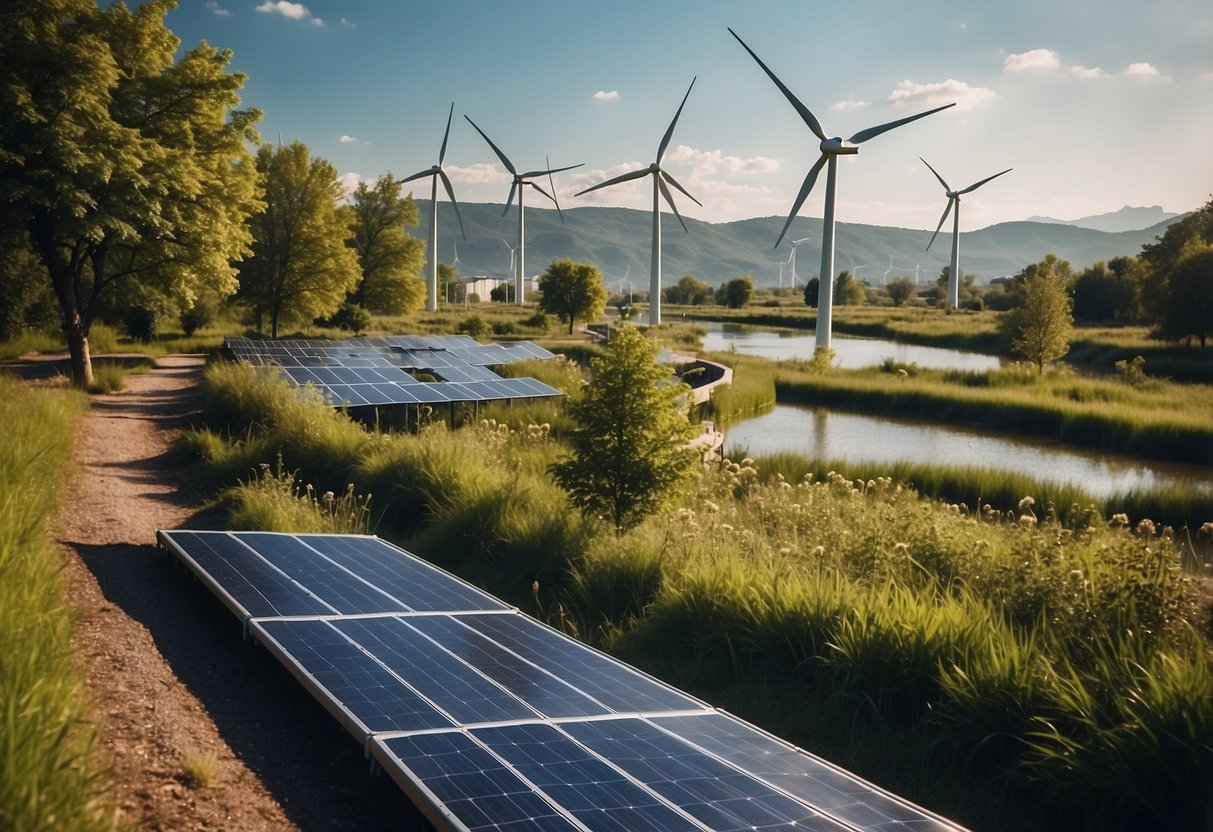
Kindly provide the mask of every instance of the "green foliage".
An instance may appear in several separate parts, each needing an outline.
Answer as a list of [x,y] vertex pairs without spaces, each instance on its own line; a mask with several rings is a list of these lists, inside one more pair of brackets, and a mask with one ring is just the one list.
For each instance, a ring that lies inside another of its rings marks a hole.
[[194,336],[197,331],[210,325],[215,319],[218,313],[220,300],[215,292],[209,290],[200,292],[194,300],[193,304],[179,313],[179,321],[184,335],[188,338]]
[[850,271],[844,270],[838,276],[835,282],[833,300],[835,305],[841,306],[854,305],[863,305],[866,301],[866,295],[863,284],[854,278]]
[[692,275],[688,274],[682,276],[677,284],[666,289],[665,294],[667,302],[673,304],[696,305],[711,304],[714,300],[714,292],[709,284],[696,278]]
[[307,533],[370,534],[371,495],[355,495],[353,483],[348,483],[344,492],[320,491],[312,484],[303,482],[298,471],[286,471],[280,453],[275,467],[262,461],[255,476],[224,491],[223,498],[228,507],[229,523],[236,529]]
[[1099,322],[1130,322],[1136,318],[1137,287],[1134,277],[1136,260],[1120,256],[1109,263],[1101,260],[1082,270],[1075,279],[1073,285],[1073,312],[1076,320]]
[[258,331],[268,319],[271,337],[277,338],[281,325],[309,321],[333,314],[357,285],[361,274],[355,250],[345,244],[351,233],[348,213],[337,209],[342,192],[335,168],[323,158],[311,158],[307,146],[297,140],[286,146],[261,145],[255,165],[264,191],[265,210],[252,218],[253,240],[251,256],[240,266],[240,293],[253,309]]
[[1042,376],[1046,365],[1068,353],[1072,332],[1071,300],[1067,292],[1064,271],[1051,256],[1025,270],[1018,285],[1018,293],[1022,304],[1004,315],[1003,324],[1005,332],[1010,336],[1012,350],[1035,364]]
[[737,309],[748,305],[754,295],[754,287],[752,279],[749,275],[744,275],[727,282],[723,288],[723,304],[732,309]]
[[589,322],[601,316],[605,310],[606,296],[601,273],[595,265],[574,262],[566,257],[550,264],[538,281],[538,287],[541,294],[539,305],[541,310],[555,315],[562,321],[567,322],[569,335],[573,334],[575,322],[579,320]]
[[358,334],[369,328],[372,324],[372,317],[370,312],[363,306],[347,301],[335,313],[319,322],[324,325],[338,328]]
[[389,172],[378,178],[372,188],[364,181],[360,181],[354,191],[348,209],[352,234],[347,243],[356,252],[361,276],[351,296],[352,303],[381,314],[407,315],[421,308],[425,300],[426,287],[421,275],[425,260],[425,243],[404,232],[405,227],[417,226],[419,219],[419,211],[411,196],[400,197],[402,183]]
[[896,307],[901,307],[914,298],[917,292],[917,286],[913,278],[907,277],[898,277],[889,282],[885,288],[886,292]]
[[61,497],[70,467],[75,426],[88,405],[82,394],[60,390],[29,389],[0,377],[0,421],[6,426],[0,437],[0,479],[5,485],[0,504],[0,704],[0,826],[7,830],[113,830],[115,814],[101,762],[96,754],[81,667],[71,647],[72,612],[63,578],[63,556],[45,526]]
[[458,325],[458,331],[469,335],[473,338],[479,340],[488,337],[491,331],[491,326],[482,316],[473,314],[460,321]]
[[1171,263],[1165,272],[1160,309],[1156,310],[1154,321],[1161,337],[1174,340],[1193,338],[1204,348],[1213,332],[1213,240],[1204,241],[1194,236],[1184,245],[1175,261]]
[[815,308],[818,306],[820,281],[816,276],[806,281],[804,289],[804,302],[806,306]]
[[694,454],[683,445],[695,433],[686,416],[686,386],[674,382],[668,369],[656,363],[657,348],[636,328],[625,325],[616,329],[604,356],[591,362],[592,379],[581,401],[571,405],[572,414],[580,427],[571,440],[572,455],[551,467],[554,478],[569,494],[572,502],[589,515],[604,515],[620,534],[671,501],[693,462]]
[[33,251],[24,230],[8,228],[0,231],[6,239],[0,240],[0,342],[31,334],[53,331],[58,317],[58,305],[49,282],[46,278],[46,270]]
[[254,140],[259,111],[235,109],[244,75],[225,71],[232,55],[203,43],[177,56],[179,41],[163,24],[172,2],[157,0],[132,11],[122,2],[101,8],[88,0],[44,2],[5,2],[0,17],[0,105],[7,129],[0,131],[0,209],[4,226],[26,228],[60,306],[64,337],[72,356],[72,376],[80,387],[91,383],[88,337],[100,303],[121,282],[128,279],[188,302],[204,284],[226,295],[236,288],[232,263],[247,254],[250,237],[245,220],[258,207],[256,179],[245,142]]

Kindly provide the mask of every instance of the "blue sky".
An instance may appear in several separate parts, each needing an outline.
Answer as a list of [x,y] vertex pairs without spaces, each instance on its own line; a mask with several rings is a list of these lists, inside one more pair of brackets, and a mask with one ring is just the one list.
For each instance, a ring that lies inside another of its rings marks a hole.
[[[773,84],[725,29],[731,26],[814,113],[828,134],[842,136],[954,100],[958,106],[873,139],[839,165],[838,221],[934,229],[946,202],[941,187],[917,157],[923,156],[957,189],[1009,167],[1015,170],[965,198],[962,231],[1040,214],[1067,219],[1145,204],[1186,212],[1206,203],[1213,191],[1213,12],[1209,0],[956,2],[806,2],[802,0],[621,0],[592,4],[566,0],[445,0],[433,3],[360,0],[183,0],[167,21],[188,48],[202,40],[234,51],[232,66],[248,75],[243,103],[263,109],[262,138],[301,139],[350,181],[416,173],[436,162],[448,108],[456,105],[446,165],[460,202],[504,202],[510,186],[504,168],[462,116],[468,114],[521,169],[586,163],[556,178],[562,206],[598,205],[651,206],[648,180],[573,198],[573,192],[650,161],[693,76],[698,77],[666,156],[666,168],[705,205],[678,198],[683,214],[712,222],[785,214],[818,154],[817,141]],[[820,217],[824,176],[800,214]]]

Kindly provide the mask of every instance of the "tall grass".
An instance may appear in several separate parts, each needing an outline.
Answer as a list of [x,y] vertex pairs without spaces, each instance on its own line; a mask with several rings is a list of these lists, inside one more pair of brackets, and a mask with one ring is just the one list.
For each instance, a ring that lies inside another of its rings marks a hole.
[[0,378],[0,474],[0,625],[0,827],[9,830],[93,830],[113,828],[115,812],[107,795],[107,777],[95,754],[93,737],[87,725],[88,701],[71,649],[71,617],[62,577],[62,559],[48,535],[45,523],[61,497],[64,483],[70,470],[75,426],[87,405],[83,395],[61,390],[31,390]]

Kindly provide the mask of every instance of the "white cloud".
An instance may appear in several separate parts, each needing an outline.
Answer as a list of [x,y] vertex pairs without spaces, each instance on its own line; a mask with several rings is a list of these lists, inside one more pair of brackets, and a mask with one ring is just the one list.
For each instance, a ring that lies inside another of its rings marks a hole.
[[1125,70],[1123,74],[1127,76],[1150,77],[1157,77],[1161,74],[1155,67],[1148,63],[1144,62],[1130,64]]
[[592,100],[605,101],[611,101],[616,100],[621,96],[617,90],[604,91],[606,90],[599,90],[592,95]]
[[1058,55],[1055,51],[1041,48],[1021,53],[1014,53],[1007,56],[1004,63],[1004,72],[1019,72],[1040,69],[1057,69],[1060,65],[1060,60]]
[[[342,174],[338,178],[344,196],[348,198],[354,191],[360,182],[364,181],[358,172],[347,172]],[[366,180],[368,187],[373,186],[375,180]]]
[[702,150],[684,145],[677,145],[666,158],[670,162],[690,165],[692,177],[707,177],[720,173],[729,177],[768,174],[780,168],[781,160],[762,156],[747,158],[725,155],[719,150]]
[[354,28],[355,24],[351,21],[344,17],[340,17],[340,23],[343,27],[350,28]]
[[339,142],[344,144],[351,143],[358,143],[358,138],[348,135],[344,134],[339,137]]
[[222,7],[214,0],[210,0],[206,5],[208,9],[215,15],[218,16],[227,17],[231,15],[230,10]]
[[[279,14],[294,20],[311,20],[314,26],[319,17],[314,19],[307,7],[300,3],[291,2],[287,0],[263,0],[256,8],[259,12],[275,14]],[[318,24],[323,26],[323,20]]]
[[325,27],[326,25],[325,21],[318,17],[314,17],[310,22],[312,26],[321,27]]
[[953,79],[949,79],[941,83],[919,84],[907,79],[899,83],[893,92],[888,96],[887,101],[899,107],[928,108],[940,106],[955,102],[957,111],[972,110],[991,101],[998,96],[994,91],[983,87],[973,87],[964,82]]
[[1086,67],[1079,65],[1071,66],[1069,71],[1073,75],[1080,78],[1089,79],[1106,77],[1107,73],[1099,67]]
[[510,182],[512,177],[506,172],[489,163],[479,163],[465,167],[451,165],[444,168],[452,181],[457,182],[475,184]]
[[830,109],[837,111],[842,111],[862,109],[866,108],[870,106],[870,102],[851,99],[835,102]]

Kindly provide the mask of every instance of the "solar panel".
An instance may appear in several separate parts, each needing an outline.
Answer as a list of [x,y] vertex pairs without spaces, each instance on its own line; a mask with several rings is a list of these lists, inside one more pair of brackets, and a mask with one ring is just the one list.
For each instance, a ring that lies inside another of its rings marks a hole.
[[160,542],[194,570],[246,624],[249,631],[357,738],[438,827],[445,829],[739,830],[929,830],[955,832],[960,828],[536,621],[456,577],[376,537],[351,535],[296,535],[250,532],[160,531]]

